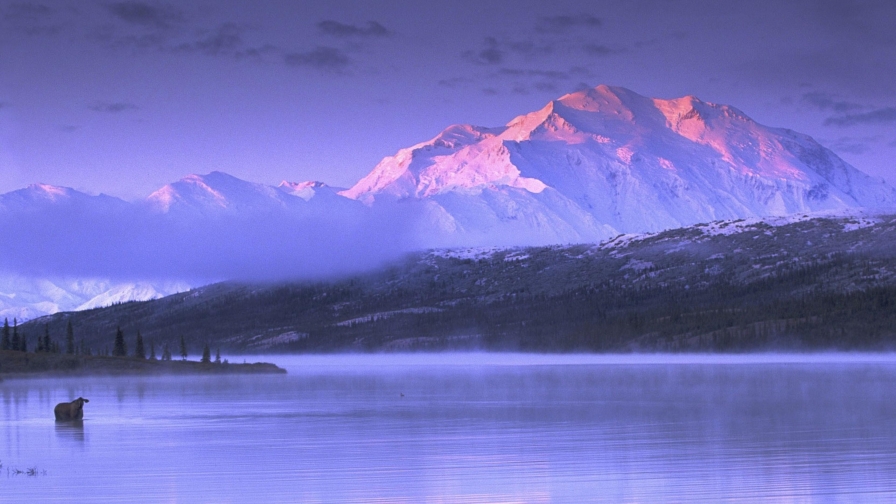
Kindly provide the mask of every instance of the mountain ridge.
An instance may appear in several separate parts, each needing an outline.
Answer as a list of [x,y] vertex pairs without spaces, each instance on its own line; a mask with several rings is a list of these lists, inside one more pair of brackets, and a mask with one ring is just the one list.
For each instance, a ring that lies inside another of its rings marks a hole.
[[[121,261],[108,248],[126,244],[135,264],[158,259],[177,260],[202,243],[213,243],[181,266],[180,273],[197,271],[220,281],[211,265],[223,251],[232,255],[219,260],[232,265],[225,271],[243,271],[237,266],[248,259],[275,269],[315,258],[314,244],[324,242],[331,248],[319,255],[344,264],[373,247],[387,259],[396,257],[397,248],[415,249],[473,246],[524,246],[600,242],[622,234],[657,232],[705,222],[896,207],[896,191],[886,183],[863,174],[810,137],[787,129],[762,126],[734,106],[709,103],[691,95],[672,99],[648,98],[628,89],[603,85],[558,97],[537,110],[514,117],[501,127],[451,125],[434,137],[386,157],[350,188],[331,187],[321,181],[283,182],[276,186],[246,181],[220,171],[190,175],[166,185],[142,199],[131,203],[105,194],[91,195],[69,188],[38,184],[0,195],[0,229],[12,237],[41,232],[46,240],[15,256],[19,263],[28,263],[34,271],[16,271],[11,250],[0,250],[0,280],[30,275],[37,283],[23,289],[41,293],[42,280],[56,285],[69,274],[47,273],[45,264],[30,265],[28,258],[49,249],[65,249],[55,261],[59,269],[75,260]],[[5,314],[34,316],[58,309],[77,309],[98,295],[95,304],[143,299],[170,291],[134,288],[133,283],[153,277],[154,271],[142,271],[136,278],[112,282],[87,267],[89,280],[110,287],[89,297],[68,289],[79,302],[59,304],[49,295],[18,306],[14,298],[5,299]],[[276,253],[277,249],[300,240],[308,249]],[[376,237],[390,233],[404,235],[402,245],[378,243],[401,240]],[[60,246],[56,241],[61,234],[69,241]]]

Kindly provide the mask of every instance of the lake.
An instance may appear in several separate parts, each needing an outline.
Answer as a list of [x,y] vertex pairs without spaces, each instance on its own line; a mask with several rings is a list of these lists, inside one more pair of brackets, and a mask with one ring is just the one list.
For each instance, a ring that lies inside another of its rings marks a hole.
[[[262,359],[288,368],[289,375],[40,379],[8,380],[0,383],[0,502],[82,501],[87,502],[295,502],[446,503],[503,502],[696,502],[743,501],[793,502],[896,501],[896,355],[603,356],[541,356],[510,354],[428,354],[412,355],[268,356]],[[53,415],[54,404],[80,397],[89,398],[82,424],[56,424]]]

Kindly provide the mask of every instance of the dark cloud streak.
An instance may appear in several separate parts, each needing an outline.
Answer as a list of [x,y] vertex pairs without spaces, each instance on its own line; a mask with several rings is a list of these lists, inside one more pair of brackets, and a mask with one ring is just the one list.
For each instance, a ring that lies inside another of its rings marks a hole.
[[493,37],[486,37],[483,42],[485,47],[479,50],[470,50],[462,52],[462,57],[474,63],[482,65],[496,65],[500,64],[504,61],[505,55],[504,51],[499,48],[499,43],[497,39]]
[[0,8],[0,13],[4,22],[11,30],[31,36],[55,35],[61,32],[65,24],[59,20],[58,11],[42,3],[20,2]]
[[564,15],[547,17],[543,17],[538,20],[535,27],[536,31],[544,33],[553,33],[557,34],[566,33],[580,28],[591,29],[595,29],[599,28],[604,24],[601,19],[589,14],[582,14],[577,16],[569,15]]
[[838,99],[837,95],[818,91],[814,91],[803,94],[802,99],[803,102],[814,106],[821,110],[832,110],[836,112],[843,113],[861,109],[865,107],[859,104]]
[[369,21],[366,26],[362,27],[354,25],[342,23],[334,20],[322,20],[317,25],[318,29],[324,34],[337,37],[387,37],[394,33],[381,24],[375,21]]
[[184,20],[184,16],[181,11],[169,6],[155,5],[139,2],[118,2],[105,5],[105,9],[116,18],[129,24],[164,29],[170,28],[174,24]]
[[342,71],[350,65],[350,59],[342,50],[332,47],[320,46],[310,51],[304,52],[294,52],[285,54],[283,59],[285,64],[289,66],[300,67],[308,67],[323,71],[332,72],[338,72]]
[[825,125],[830,126],[847,127],[859,125],[870,125],[896,123],[896,107],[885,107],[863,113],[849,114],[844,114],[827,118],[824,122]]

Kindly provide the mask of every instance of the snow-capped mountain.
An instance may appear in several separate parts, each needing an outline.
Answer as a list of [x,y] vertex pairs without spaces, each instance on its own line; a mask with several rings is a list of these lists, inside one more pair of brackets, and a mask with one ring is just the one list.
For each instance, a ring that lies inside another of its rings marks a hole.
[[120,211],[128,207],[128,203],[123,200],[103,194],[94,196],[70,188],[38,183],[24,188],[0,195],[0,212],[6,214],[43,212],[58,209],[74,209],[79,212],[103,213]]
[[164,186],[147,197],[146,204],[155,211],[162,213],[186,212],[206,215],[225,213],[234,214],[257,211],[281,210],[299,201],[288,193],[271,186],[245,181],[219,171],[215,171],[205,175],[192,174],[176,182]]
[[0,280],[0,318],[23,321],[62,311],[75,311],[102,307],[122,302],[150,300],[189,290],[190,286],[182,282],[114,282],[107,279],[85,278],[40,278],[17,275],[1,275]]
[[[283,278],[310,273],[320,276],[376,265],[414,248],[556,244],[599,241],[625,233],[646,233],[719,220],[765,218],[800,213],[896,208],[896,191],[883,181],[865,175],[807,136],[788,130],[760,125],[733,107],[704,102],[692,96],[668,100],[647,98],[624,88],[601,86],[564,96],[499,128],[453,125],[432,139],[388,156],[350,189],[335,188],[318,181],[282,182],[277,187],[245,181],[221,172],[190,175],[132,203],[106,195],[93,196],[72,189],[38,184],[0,196],[0,236],[17,238],[0,249],[0,313],[25,318],[62,310],[84,309],[127,300],[149,299],[188,288],[184,284],[233,278]],[[104,277],[126,278],[129,274],[136,278],[166,278],[161,282],[95,280]]]
[[598,240],[622,233],[657,231],[700,222],[861,207],[879,208],[896,205],[896,191],[883,181],[863,174],[809,137],[792,131],[760,125],[733,107],[708,103],[691,96],[668,100],[648,98],[620,87],[601,86],[563,96],[537,111],[517,117],[501,128],[453,125],[432,139],[403,150],[381,161],[368,175],[342,194],[370,205],[385,200],[417,199],[425,203],[430,221],[445,234],[461,237],[460,242],[536,244]]

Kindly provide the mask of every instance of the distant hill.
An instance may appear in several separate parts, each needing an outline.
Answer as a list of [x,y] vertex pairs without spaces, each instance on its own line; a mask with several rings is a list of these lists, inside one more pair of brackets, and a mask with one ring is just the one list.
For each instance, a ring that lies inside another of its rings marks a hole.
[[60,339],[69,320],[77,337],[95,350],[111,346],[117,325],[132,339],[139,328],[146,340],[173,346],[183,335],[196,353],[206,342],[231,352],[277,352],[388,351],[467,349],[539,351],[738,351],[764,349],[892,349],[896,344],[896,226],[896,215],[857,214],[852,216],[806,217],[720,221],[651,234],[622,235],[597,245],[453,249],[414,254],[382,270],[329,282],[291,283],[274,285],[221,283],[152,301],[125,303],[107,308],[56,314],[27,323],[20,330],[32,336],[43,332],[46,323],[54,339]]

